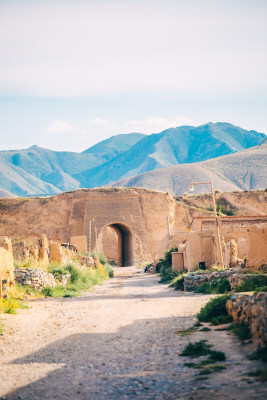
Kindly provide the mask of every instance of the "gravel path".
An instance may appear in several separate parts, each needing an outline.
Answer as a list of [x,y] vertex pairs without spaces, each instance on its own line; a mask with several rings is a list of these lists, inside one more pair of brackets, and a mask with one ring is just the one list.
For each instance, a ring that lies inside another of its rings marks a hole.
[[[20,310],[17,316],[5,314],[2,319],[5,327],[5,335],[0,337],[0,355],[1,359],[0,372],[0,399],[38,400],[43,399],[55,400],[62,399],[80,400],[145,399],[230,399],[267,399],[266,387],[254,379],[248,381],[244,373],[250,369],[254,370],[261,364],[249,361],[245,357],[252,349],[242,345],[228,332],[196,332],[189,336],[176,335],[175,331],[187,329],[194,324],[196,312],[208,301],[209,296],[188,293],[176,292],[164,285],[159,285],[157,276],[149,275],[134,267],[116,269],[114,278],[80,297],[60,299],[50,298],[28,302],[31,308],[27,310]],[[192,361],[178,355],[189,341],[197,341],[205,338],[218,350],[223,350],[227,356],[227,369],[208,376],[207,380],[202,381],[196,380],[198,371],[184,366],[184,362]]]

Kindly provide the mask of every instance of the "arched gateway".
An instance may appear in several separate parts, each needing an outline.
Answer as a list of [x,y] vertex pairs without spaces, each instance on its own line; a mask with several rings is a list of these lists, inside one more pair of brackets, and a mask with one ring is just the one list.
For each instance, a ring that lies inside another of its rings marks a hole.
[[[175,229],[175,223],[180,231],[184,217],[178,211],[177,202],[167,193],[138,188],[97,188],[95,189],[80,189],[76,191],[67,192],[46,198],[12,199],[7,199],[8,207],[0,209],[0,234],[15,238],[19,236],[26,237],[33,233],[39,236],[45,234],[49,240],[54,240],[58,237],[64,242],[68,242],[73,237],[86,236],[88,250],[99,251],[113,247],[115,256],[119,265],[126,266],[146,261],[151,262],[163,256],[165,250],[171,246],[170,238]],[[114,240],[105,239],[105,230],[110,230]]]
[[103,228],[97,240],[97,249],[101,250],[107,256],[110,261],[114,261],[117,265],[122,267],[134,265],[134,236],[132,231],[130,227],[123,223],[111,223]]

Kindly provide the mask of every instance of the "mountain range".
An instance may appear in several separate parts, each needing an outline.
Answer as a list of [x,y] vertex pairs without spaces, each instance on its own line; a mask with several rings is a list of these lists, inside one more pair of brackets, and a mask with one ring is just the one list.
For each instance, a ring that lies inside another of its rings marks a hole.
[[[184,175],[194,173],[197,179],[201,171],[216,173],[221,186],[228,184],[229,189],[248,187],[242,182],[247,180],[248,172],[241,182],[235,182],[235,176],[231,177],[224,167],[225,160],[220,165],[219,157],[234,153],[240,154],[248,170],[253,164],[249,164],[249,155],[244,150],[260,144],[266,137],[263,133],[248,131],[228,123],[218,123],[207,123],[199,127],[187,126],[171,128],[157,134],[145,135],[141,133],[134,133],[114,136],[95,145],[80,153],[61,151],[54,151],[36,146],[21,150],[14,150],[0,151],[0,188],[13,194],[23,196],[56,194],[62,191],[73,190],[82,187],[88,188],[106,185],[115,185],[111,182],[117,181],[116,185],[134,186],[144,186],[151,187],[149,181],[153,179],[155,189],[163,190],[168,186],[168,191],[179,195],[182,189],[178,189],[178,183]],[[250,183],[250,188],[255,189],[263,183],[254,177]],[[172,168],[180,168],[179,172],[174,173]],[[165,184],[160,183],[163,178],[169,182]],[[176,180],[171,186],[169,179]],[[267,147],[262,144],[261,152]],[[165,174],[170,174],[168,179]],[[257,149],[252,150],[257,153]]]

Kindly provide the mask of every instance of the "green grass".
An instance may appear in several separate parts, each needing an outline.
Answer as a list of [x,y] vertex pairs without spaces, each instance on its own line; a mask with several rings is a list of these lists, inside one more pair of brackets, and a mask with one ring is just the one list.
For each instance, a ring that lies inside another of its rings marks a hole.
[[3,299],[0,299],[0,311],[9,314],[15,314],[17,313],[17,309],[20,308],[22,309],[29,308],[25,305],[19,300],[11,298],[5,299],[1,298]]
[[186,336],[191,334],[196,330],[194,329],[196,328],[192,327],[186,330],[175,331],[174,333],[177,334],[184,336]]
[[102,264],[99,268],[90,268],[83,266],[76,266],[69,264],[64,267],[67,272],[71,275],[70,279],[70,283],[66,286],[58,285],[54,288],[48,287],[44,288],[42,293],[46,296],[53,297],[71,297],[79,295],[83,291],[87,290],[96,285],[101,283],[105,280],[109,278],[113,271],[109,266],[104,267]]
[[252,360],[262,360],[263,362],[267,362],[267,346],[263,347],[259,346],[257,350],[248,356],[249,359]]
[[202,285],[197,288],[196,292],[198,293],[213,294],[211,293],[218,294],[223,294],[228,293],[231,289],[231,287],[229,282],[227,279],[223,279],[217,278],[212,281],[208,282],[204,282]]
[[222,351],[211,350],[211,345],[207,344],[204,340],[197,342],[188,344],[180,355],[185,356],[192,358],[202,357],[203,356],[207,356],[207,359],[202,360],[198,363],[190,362],[184,364],[186,367],[191,368],[200,369],[199,375],[205,375],[221,371],[227,367],[224,365],[215,364],[219,361],[225,361],[226,359],[225,353],[221,352]]
[[262,291],[261,289],[265,289],[263,291],[266,291],[267,283],[267,276],[265,275],[258,275],[260,276],[255,276],[251,277],[243,282],[238,286],[235,288],[235,292],[241,292],[258,291]]
[[187,356],[193,358],[194,358],[207,355],[210,354],[211,350],[210,349],[211,345],[207,344],[206,343],[204,340],[194,343],[190,343],[188,344],[180,355],[183,356]]
[[97,255],[101,264],[104,265],[108,265],[108,260],[106,256],[102,253],[96,252],[92,252],[91,254],[91,258],[92,256],[93,258]]
[[179,250],[175,247],[172,247],[164,253],[164,258],[159,261],[156,266],[156,272],[160,274],[161,278],[162,279],[158,282],[161,283],[169,283],[177,276],[177,272],[173,272],[172,269],[172,258],[171,253]]
[[250,329],[249,325],[243,322],[240,324],[234,324],[231,330],[242,342],[251,338],[252,338],[251,330]]
[[186,273],[180,273],[173,278],[169,285],[169,286],[174,288],[176,290],[184,290],[184,278],[187,274],[188,276],[188,272],[184,272]]
[[232,321],[232,317],[227,313],[226,307],[226,303],[229,298],[230,300],[230,295],[224,295],[210,300],[205,306],[201,308],[200,312],[197,315],[198,320],[201,322],[209,322],[213,325],[217,325],[227,323]]
[[198,375],[206,375],[216,372],[220,372],[225,369],[226,369],[226,366],[224,365],[214,364],[216,365],[210,365],[200,371]]
[[208,327],[202,327],[204,328],[200,329],[200,331],[207,332],[207,331],[211,331],[212,330]]

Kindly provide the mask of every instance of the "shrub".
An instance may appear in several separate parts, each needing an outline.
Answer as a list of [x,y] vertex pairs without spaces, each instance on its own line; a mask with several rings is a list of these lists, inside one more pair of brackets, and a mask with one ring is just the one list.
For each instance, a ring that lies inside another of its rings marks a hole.
[[169,286],[175,288],[175,290],[184,290],[184,276],[188,274],[189,273],[179,273],[178,275],[174,277]]
[[202,341],[197,342],[188,344],[180,355],[183,356],[188,356],[192,358],[194,358],[207,355],[210,354],[211,350],[210,349],[211,345],[206,344],[206,342],[202,340]]
[[176,251],[179,249],[172,247],[171,249],[167,250],[164,254],[164,258],[161,262],[160,260],[161,265],[160,267],[156,267],[156,271],[158,268],[161,278],[161,279],[159,283],[168,283],[172,281],[177,274],[177,273],[172,271],[172,258],[171,253]]
[[251,360],[261,360],[265,362],[267,362],[267,346],[263,347],[259,346],[257,350],[247,357]]
[[231,330],[242,342],[251,338],[252,336],[249,325],[243,322],[240,324],[234,324]]
[[19,308],[28,308],[28,307],[18,300],[13,298],[9,298],[5,299],[1,298],[0,301],[0,311],[1,311],[8,314],[16,314],[16,310]]
[[230,300],[230,295],[224,295],[210,300],[205,306],[201,308],[200,312],[197,315],[198,320],[201,322],[210,322],[214,325],[218,325],[218,324],[230,322],[232,321],[232,317],[227,313],[226,307],[226,303],[229,298]]
[[229,281],[226,279],[222,279],[218,278],[220,279],[213,279],[215,280],[209,282],[205,282],[200,286],[197,288],[196,292],[199,293],[212,294],[210,293],[219,294],[224,294],[230,291],[231,289],[231,287]]
[[53,291],[52,287],[48,286],[46,286],[43,290],[42,292],[45,296],[50,297],[53,295]]
[[108,260],[106,256],[102,253],[94,252],[92,252],[91,255],[93,258],[96,254],[99,258],[99,260],[102,265],[106,265],[108,264]]
[[107,273],[109,277],[109,278],[113,278],[114,276],[114,272],[112,268],[111,268],[109,264],[105,265],[105,270]]
[[82,275],[80,271],[76,267],[71,264],[67,264],[65,267],[65,270],[69,272],[71,276],[70,278],[70,282],[73,283],[77,282],[79,278],[82,278]]
[[238,292],[255,291],[259,291],[266,286],[267,286],[267,276],[265,275],[261,275],[257,276],[254,276],[246,280],[236,287],[235,291]]

